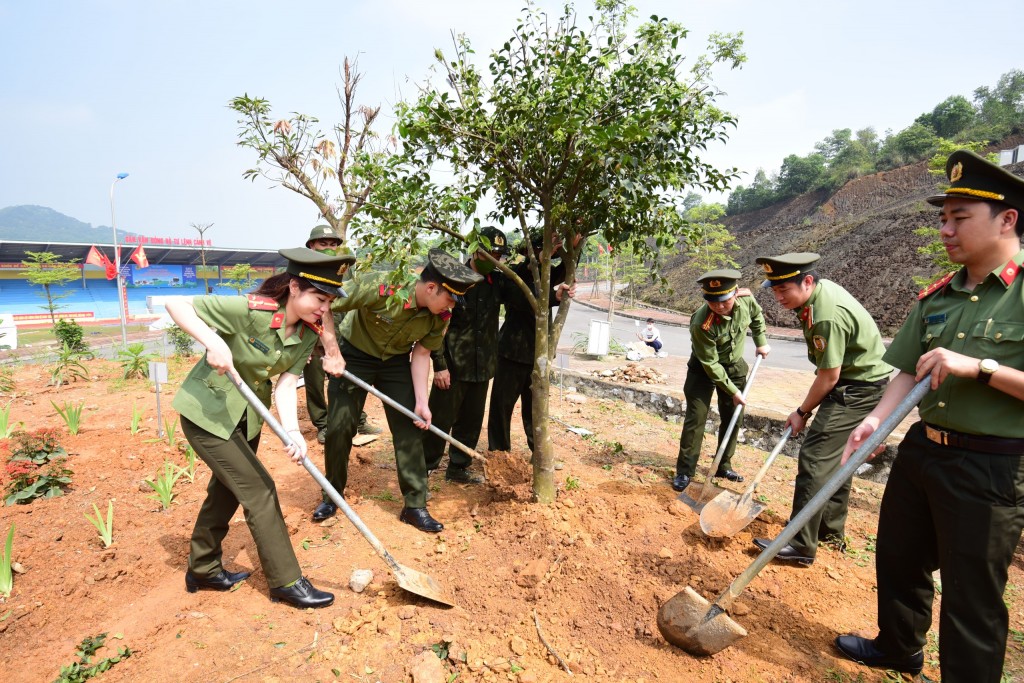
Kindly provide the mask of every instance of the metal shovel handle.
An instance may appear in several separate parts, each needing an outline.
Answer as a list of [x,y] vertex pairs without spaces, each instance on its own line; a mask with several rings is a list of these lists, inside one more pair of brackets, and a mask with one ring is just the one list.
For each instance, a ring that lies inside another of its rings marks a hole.
[[746,504],[753,495],[761,481],[791,436],[793,431],[790,425],[782,434],[779,440],[764,463],[738,501],[736,507],[740,507]]
[[[744,405],[736,406],[726,430],[725,434],[720,443],[714,459],[707,471],[700,493],[697,498],[697,503],[704,502],[706,492],[711,486],[711,480],[721,461],[727,448],[731,435],[743,413]],[[750,371],[740,396],[745,400],[749,392],[758,369],[764,357],[758,354]]]
[[[401,572],[401,567],[377,538],[362,521],[337,491],[317,468],[308,457],[304,457],[301,464],[330,498],[333,503],[337,506],[370,544],[377,553],[388,565],[393,572]],[[235,386],[246,400],[280,439],[286,447],[294,443],[283,427],[263,403],[244,382],[241,382],[234,372],[227,372]]]
[[762,551],[751,565],[727,587],[714,603],[713,609],[725,611],[748,584],[777,554],[809,520],[855,472],[922,399],[930,389],[931,375],[917,383],[875,430],[787,525],[777,537]]
[[[383,402],[415,421],[426,422],[423,418],[366,382],[345,370],[341,376],[379,399]],[[471,457],[486,463],[486,458],[475,450],[470,448],[431,423],[428,428],[430,432],[445,440]]]

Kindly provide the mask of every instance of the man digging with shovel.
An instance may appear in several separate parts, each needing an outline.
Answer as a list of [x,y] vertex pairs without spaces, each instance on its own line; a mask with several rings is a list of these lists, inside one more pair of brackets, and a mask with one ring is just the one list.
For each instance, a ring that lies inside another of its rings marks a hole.
[[1024,526],[1024,287],[1021,213],[1024,209],[1024,180],[967,151],[956,151],[945,165],[951,185],[945,193],[927,200],[940,208],[940,235],[951,261],[963,266],[925,289],[884,357],[900,370],[878,405],[850,435],[843,460],[866,440],[915,382],[931,374],[931,388],[919,405],[920,422],[914,423],[901,443],[881,501],[876,554],[878,634],[873,640],[849,634],[837,637],[835,646],[850,659],[871,666],[918,674],[923,669],[923,648],[932,620],[935,569],[940,569],[942,586],[939,639],[940,672],[944,683],[997,683],[1002,680],[1009,616],[1003,598],[1008,570]]
[[[803,430],[813,412],[819,410],[801,446],[791,515],[795,516],[838,470],[847,435],[879,402],[892,368],[881,360],[884,350],[880,333],[872,317],[852,295],[834,282],[820,278],[814,268],[820,257],[814,253],[792,253],[779,256],[757,258],[767,277],[761,287],[770,287],[777,302],[798,315],[807,346],[809,359],[816,367],[815,379],[801,403],[784,424],[795,436]],[[851,482],[847,480],[777,555],[776,559],[807,565],[813,564],[820,539],[830,539],[843,546]],[[754,539],[754,544],[762,551],[771,543],[770,539]]]

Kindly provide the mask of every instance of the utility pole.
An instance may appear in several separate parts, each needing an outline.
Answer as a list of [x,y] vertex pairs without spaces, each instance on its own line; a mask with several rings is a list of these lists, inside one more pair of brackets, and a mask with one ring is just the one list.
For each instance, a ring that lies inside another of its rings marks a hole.
[[191,226],[196,229],[200,236],[200,246],[204,285],[204,294],[211,294],[208,284],[208,277],[205,256],[205,232],[213,226],[213,223],[201,224],[192,223]]

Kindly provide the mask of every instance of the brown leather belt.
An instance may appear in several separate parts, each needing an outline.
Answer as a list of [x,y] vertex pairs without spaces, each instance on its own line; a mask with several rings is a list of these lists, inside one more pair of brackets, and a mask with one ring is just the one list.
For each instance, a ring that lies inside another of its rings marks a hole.
[[1024,439],[972,435],[943,429],[924,423],[925,434],[928,439],[936,444],[986,453],[1006,455],[1024,455]]

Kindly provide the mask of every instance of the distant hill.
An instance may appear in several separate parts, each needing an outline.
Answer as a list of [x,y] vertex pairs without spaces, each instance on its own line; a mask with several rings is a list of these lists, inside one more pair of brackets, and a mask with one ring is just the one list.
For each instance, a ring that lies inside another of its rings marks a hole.
[[[921,226],[937,227],[938,210],[924,200],[949,185],[944,177],[930,174],[923,162],[851,180],[832,194],[819,190],[752,212],[723,219],[741,249],[733,254],[743,274],[743,285],[750,287],[764,310],[768,324],[796,328],[796,315],[778,305],[770,292],[759,287],[764,277],[762,269],[754,263],[756,257],[800,251],[820,252],[819,274],[847,288],[873,315],[883,334],[891,335],[903,324],[920,288],[914,284],[913,276],[933,276],[936,270],[928,258],[917,251],[929,240],[912,232]],[[640,289],[639,296],[648,302],[691,313],[703,303],[691,272],[682,267],[687,257],[679,256],[669,259],[663,272],[675,292],[668,294],[651,285]],[[1024,134],[1007,139],[992,149],[1005,149],[1024,143]],[[1024,162],[1006,168],[1024,177]]]
[[[109,226],[95,227],[47,207],[28,205],[20,205],[0,209],[0,239],[15,241],[46,242],[61,242],[95,244],[111,244],[112,234]],[[118,230],[120,240],[132,233]]]

